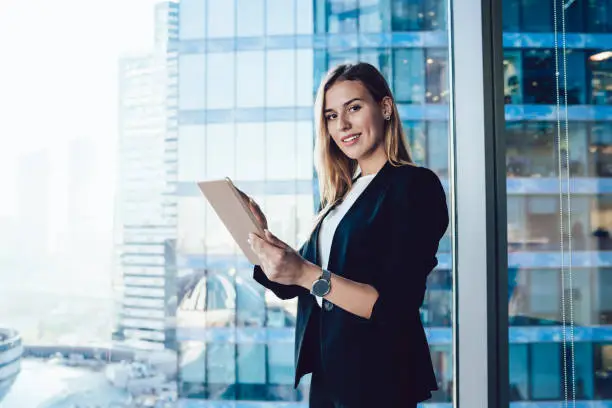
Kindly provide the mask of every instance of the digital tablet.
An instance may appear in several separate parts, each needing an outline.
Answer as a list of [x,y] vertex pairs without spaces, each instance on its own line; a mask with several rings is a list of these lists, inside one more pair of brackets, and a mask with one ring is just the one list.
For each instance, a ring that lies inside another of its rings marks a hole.
[[257,219],[243,199],[231,180],[226,177],[226,179],[197,182],[198,186],[234,239],[244,254],[251,263],[258,266],[260,262],[256,254],[252,250],[247,240],[249,233],[256,233],[263,237],[264,232]]

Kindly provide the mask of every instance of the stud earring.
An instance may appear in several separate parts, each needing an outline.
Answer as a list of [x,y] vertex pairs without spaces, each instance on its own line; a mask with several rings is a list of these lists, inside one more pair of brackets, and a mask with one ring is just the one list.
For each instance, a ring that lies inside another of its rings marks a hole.
[[389,115],[387,115],[383,118],[387,121],[389,121],[391,118],[391,116]]

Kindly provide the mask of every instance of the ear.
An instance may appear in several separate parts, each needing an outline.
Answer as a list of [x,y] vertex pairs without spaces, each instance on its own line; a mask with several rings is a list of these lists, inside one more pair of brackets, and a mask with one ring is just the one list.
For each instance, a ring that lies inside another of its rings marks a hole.
[[393,113],[393,101],[391,97],[387,96],[386,96],[380,101],[381,111],[383,118],[391,117]]

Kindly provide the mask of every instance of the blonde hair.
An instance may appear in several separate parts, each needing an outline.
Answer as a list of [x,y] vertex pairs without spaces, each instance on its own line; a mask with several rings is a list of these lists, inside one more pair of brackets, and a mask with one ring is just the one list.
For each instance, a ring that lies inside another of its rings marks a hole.
[[[352,181],[358,166],[357,161],[346,156],[331,139],[327,129],[325,114],[325,93],[336,83],[342,81],[358,81],[362,83],[376,102],[380,104],[385,97],[393,98],[392,94],[387,82],[381,73],[371,64],[361,62],[354,64],[342,64],[331,70],[322,81],[317,92],[314,111],[316,135],[315,142],[315,167],[319,180],[320,202],[320,211],[315,221],[315,227],[328,208],[341,201],[352,185]],[[384,138],[385,150],[388,162],[394,166],[413,165],[409,147],[406,141],[401,121],[394,102],[390,121],[385,121]]]

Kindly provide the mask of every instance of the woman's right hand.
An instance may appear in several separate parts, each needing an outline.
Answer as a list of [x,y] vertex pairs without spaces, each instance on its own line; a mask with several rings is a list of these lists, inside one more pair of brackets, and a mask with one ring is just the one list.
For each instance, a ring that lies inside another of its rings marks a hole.
[[239,193],[244,201],[248,206],[253,214],[256,218],[260,225],[264,230],[268,229],[268,225],[267,220],[265,216],[261,210],[259,206],[253,199],[239,189],[237,187],[236,189]]

